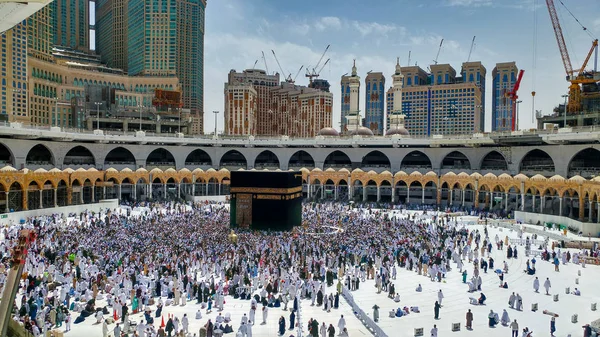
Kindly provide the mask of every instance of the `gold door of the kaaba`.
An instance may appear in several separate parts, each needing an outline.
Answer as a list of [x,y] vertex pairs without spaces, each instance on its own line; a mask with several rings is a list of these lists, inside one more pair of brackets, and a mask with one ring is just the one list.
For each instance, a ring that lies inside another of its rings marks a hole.
[[236,196],[236,221],[237,225],[244,228],[248,228],[252,222],[252,194],[239,194],[239,192]]

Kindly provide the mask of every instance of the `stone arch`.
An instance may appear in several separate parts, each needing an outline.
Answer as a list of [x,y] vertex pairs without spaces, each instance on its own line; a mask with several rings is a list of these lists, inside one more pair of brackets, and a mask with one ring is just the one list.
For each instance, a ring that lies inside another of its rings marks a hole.
[[494,170],[503,171],[508,171],[508,164],[506,159],[503,154],[495,150],[494,150],[487,153],[483,158],[480,164],[480,169],[485,170],[496,171]]
[[28,151],[26,158],[26,165],[50,165],[54,166],[54,157],[52,153],[45,145],[41,144],[37,144]]
[[312,156],[307,152],[303,150],[299,150],[292,155],[289,160],[288,165],[289,168],[298,169],[303,168],[301,167],[314,168],[315,166],[315,162]]
[[116,147],[109,152],[106,156],[104,160],[104,164],[105,168],[110,167],[116,165],[128,165],[135,166],[136,162],[134,155],[127,149],[122,147]]
[[175,161],[173,154],[169,151],[163,148],[157,148],[150,153],[147,157],[146,162],[146,167],[174,168],[176,166]]
[[452,151],[445,156],[442,161],[441,169],[458,170],[471,170],[471,165],[470,161],[463,152],[457,151]]
[[201,149],[195,149],[188,154],[185,161],[185,167],[207,166],[212,166],[212,160],[209,154],[205,151]]
[[593,148],[587,148],[578,152],[572,156],[569,162],[568,166],[568,170],[567,177],[569,178],[579,174],[582,178],[590,179],[596,176],[600,173],[600,150]]
[[220,158],[219,168],[227,167],[238,168],[247,168],[247,160],[244,155],[240,152],[236,150],[229,150]]
[[14,157],[11,150],[5,145],[4,144],[0,144],[0,166],[4,166],[9,165],[14,167],[15,166]]
[[521,160],[519,167],[519,172],[529,176],[533,176],[537,174],[548,177],[555,175],[555,164],[553,160],[548,153],[540,149],[533,149],[526,154]]
[[362,168],[374,168],[374,167],[383,169],[387,170],[391,170],[391,163],[389,157],[380,151],[375,150],[370,152],[362,158],[361,165]]
[[280,163],[279,159],[276,154],[269,150],[263,150],[256,158],[254,164],[254,168],[259,169],[275,169],[280,168]]
[[421,170],[432,169],[432,163],[429,157],[424,153],[420,151],[416,150],[411,152],[404,156],[401,163],[401,169],[405,171],[412,170]]
[[351,168],[352,164],[350,159],[347,154],[339,150],[335,150],[329,154],[326,158],[324,162],[323,169],[332,168]]
[[15,181],[10,185],[8,189],[9,191],[9,197],[8,201],[9,205],[9,210],[14,211],[19,211],[23,209],[23,202],[22,197],[24,192],[22,186],[19,182]]
[[89,149],[82,145],[78,145],[70,149],[66,154],[63,160],[63,166],[67,167],[88,166],[95,166],[95,158],[93,154]]

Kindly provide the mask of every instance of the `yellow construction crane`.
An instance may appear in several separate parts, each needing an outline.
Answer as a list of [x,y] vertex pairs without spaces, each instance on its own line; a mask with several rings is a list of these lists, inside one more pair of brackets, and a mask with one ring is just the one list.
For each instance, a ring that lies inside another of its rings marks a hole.
[[565,112],[573,114],[582,111],[582,93],[581,84],[587,84],[594,83],[598,80],[595,75],[594,71],[590,72],[586,72],[585,69],[594,51],[598,45],[598,39],[596,39],[592,42],[592,46],[583,64],[576,74],[573,69],[559,20],[554,2],[554,0],[546,0],[546,2],[553,28],[567,76],[567,79],[571,84],[569,88],[569,100]]

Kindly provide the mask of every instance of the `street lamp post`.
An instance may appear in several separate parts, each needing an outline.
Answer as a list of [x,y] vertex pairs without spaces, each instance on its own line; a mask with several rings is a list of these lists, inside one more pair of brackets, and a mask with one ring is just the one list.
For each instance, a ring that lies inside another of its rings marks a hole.
[[519,106],[521,102],[523,101],[520,100],[516,101],[516,105],[515,120],[515,131],[518,131],[519,129]]
[[217,126],[218,122],[217,118],[219,113],[219,111],[213,111],[213,113],[215,117],[215,125],[214,136],[217,137]]
[[181,110],[183,109],[179,108],[178,109],[178,132],[180,135],[181,131]]
[[563,127],[566,128],[567,126],[567,98],[570,96],[566,95],[562,95],[562,96],[565,100],[564,107],[564,123]]
[[102,102],[95,102],[95,104],[97,107],[97,130],[100,130],[99,124],[100,122],[100,110],[99,112],[100,107],[102,104]]

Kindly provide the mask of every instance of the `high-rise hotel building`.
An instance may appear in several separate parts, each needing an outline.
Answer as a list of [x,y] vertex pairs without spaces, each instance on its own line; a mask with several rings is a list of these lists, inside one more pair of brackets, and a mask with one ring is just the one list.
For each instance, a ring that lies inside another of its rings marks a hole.
[[492,131],[512,131],[512,100],[505,95],[512,91],[518,75],[519,70],[517,67],[515,62],[508,62],[504,63],[497,63],[492,72],[493,81],[492,104]]
[[[73,99],[79,101],[86,97],[86,87],[103,87],[106,92],[110,91],[112,107],[102,106],[108,113],[136,109],[144,106],[151,108],[154,89],[182,91],[183,115],[192,117],[192,122],[187,132],[197,134],[203,132],[203,56],[205,0],[131,0],[96,0],[96,51],[90,51],[90,33],[89,4],[88,0],[56,0],[2,35],[2,64],[0,96],[0,115],[4,115],[7,120],[40,125],[50,125],[74,127],[81,123],[73,118]],[[77,113],[77,120],[81,120],[81,114]]]
[[370,129],[376,135],[383,135],[385,132],[384,124],[386,103],[385,76],[380,72],[371,72],[366,75],[365,84],[366,87],[365,92],[365,121],[364,126]]
[[280,83],[280,74],[269,75],[264,70],[254,69],[249,69],[239,73],[234,70],[230,71],[224,90],[225,102],[225,134],[232,135],[286,136],[295,137],[315,137],[320,130],[326,127],[331,127],[332,121],[332,94],[323,90],[296,85],[286,82]]
[[[485,82],[486,68],[479,62],[464,62],[462,66],[462,73],[458,77],[455,69],[447,64],[430,65],[430,73],[417,66],[402,67],[401,71],[404,76],[404,81],[402,93],[402,111],[406,128],[413,137],[424,136],[458,134],[472,134],[484,131]],[[393,110],[393,90],[389,89],[387,93],[387,110],[388,116]]]

